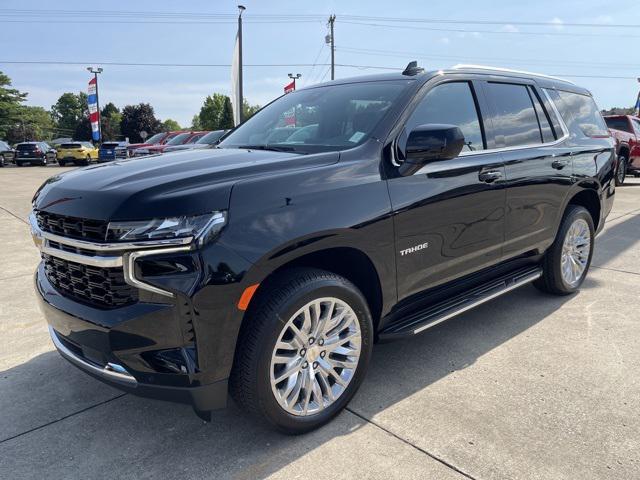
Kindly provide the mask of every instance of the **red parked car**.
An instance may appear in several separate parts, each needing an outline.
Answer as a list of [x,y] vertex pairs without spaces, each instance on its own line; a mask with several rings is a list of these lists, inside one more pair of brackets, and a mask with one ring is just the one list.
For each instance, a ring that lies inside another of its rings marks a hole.
[[612,115],[603,117],[616,143],[616,151],[618,158],[618,163],[616,175],[616,184],[621,185],[624,181],[627,174],[632,174],[635,176],[640,176],[640,118],[629,115]]
[[[184,132],[180,131],[173,131],[169,132],[161,132],[154,135],[149,138],[143,143],[128,144],[128,148],[129,156],[136,156],[140,152],[135,152],[139,149],[144,149],[152,146],[161,145],[167,142],[179,134]],[[145,155],[149,153],[144,153]]]
[[183,145],[191,143],[194,143],[208,132],[204,131],[184,131],[182,132],[177,132],[177,134],[165,142],[147,147],[140,148],[135,151],[135,156],[157,154],[163,153],[166,148],[170,146]]

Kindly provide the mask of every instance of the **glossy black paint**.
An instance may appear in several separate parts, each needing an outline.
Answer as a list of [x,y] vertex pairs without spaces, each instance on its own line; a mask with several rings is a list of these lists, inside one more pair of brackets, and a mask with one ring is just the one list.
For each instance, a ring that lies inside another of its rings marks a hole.
[[[237,335],[245,315],[236,305],[246,287],[267,282],[270,276],[293,264],[334,265],[344,274],[367,272],[353,281],[366,293],[379,330],[400,311],[410,311],[413,300],[424,299],[424,291],[443,292],[467,281],[481,270],[487,279],[493,267],[522,259],[535,262],[552,242],[567,204],[590,195],[597,200],[599,229],[613,202],[613,144],[609,138],[583,139],[574,133],[549,145],[509,150],[501,149],[494,131],[494,109],[484,93],[484,81],[509,81],[540,88],[562,88],[585,92],[569,84],[544,78],[469,70],[423,73],[409,78],[394,74],[335,82],[407,80],[407,88],[368,141],[351,150],[305,155],[278,152],[229,149],[211,149],[112,162],[62,174],[47,180],[34,197],[34,207],[58,214],[102,220],[135,220],[228,210],[228,223],[215,241],[191,252],[144,258],[135,268],[147,281],[176,293],[175,300],[141,291],[139,304],[110,311],[95,310],[58,295],[39,269],[35,281],[47,320],[57,331],[103,359],[114,358],[127,367],[145,388],[197,388],[211,386],[218,393],[232,370]],[[412,176],[402,176],[394,161],[406,119],[430,89],[446,81],[470,81],[484,122],[485,150],[426,164]],[[195,401],[201,411],[222,404],[218,394]],[[179,365],[183,357],[186,373],[160,371],[159,365]],[[419,252],[404,255],[401,251],[426,244]],[[540,96],[547,110],[551,111],[547,98]]]

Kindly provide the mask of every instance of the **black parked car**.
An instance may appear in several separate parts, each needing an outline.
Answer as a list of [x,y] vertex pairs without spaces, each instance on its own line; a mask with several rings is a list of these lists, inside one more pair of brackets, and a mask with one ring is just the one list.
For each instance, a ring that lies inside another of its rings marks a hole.
[[7,142],[0,140],[0,167],[4,167],[8,163],[13,160],[15,152],[14,151]]
[[17,166],[22,166],[26,164],[37,164],[42,166],[46,166],[48,162],[54,162],[56,159],[56,150],[54,149],[45,142],[23,142],[16,145],[14,157],[14,160]]
[[[425,72],[411,64],[404,72],[336,81],[292,92],[271,103],[231,133],[216,148],[86,168],[49,179],[36,193],[31,221],[34,238],[43,255],[34,283],[56,347],[65,358],[100,380],[138,395],[190,403],[204,419],[212,409],[225,405],[228,390],[240,405],[284,432],[300,433],[324,424],[345,407],[364,378],[374,342],[415,335],[459,313],[531,282],[546,292],[565,296],[579,289],[590,266],[595,235],[603,226],[614,199],[614,146],[590,92],[567,81],[538,75],[477,67]],[[311,126],[300,139],[268,144],[274,130]]]

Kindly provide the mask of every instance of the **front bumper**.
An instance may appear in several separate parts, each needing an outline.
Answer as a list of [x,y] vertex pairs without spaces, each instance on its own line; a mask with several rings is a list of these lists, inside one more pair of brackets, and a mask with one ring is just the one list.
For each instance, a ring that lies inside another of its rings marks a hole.
[[35,284],[39,306],[48,323],[52,341],[61,355],[75,366],[97,379],[114,387],[138,396],[189,404],[197,411],[208,411],[225,407],[227,400],[227,379],[204,384],[196,369],[187,368],[184,374],[161,372],[149,362],[150,354],[165,351],[173,351],[175,346],[182,343],[182,337],[175,323],[175,306],[168,304],[141,303],[113,311],[103,311],[79,304],[60,295],[48,281],[41,264],[35,276]]

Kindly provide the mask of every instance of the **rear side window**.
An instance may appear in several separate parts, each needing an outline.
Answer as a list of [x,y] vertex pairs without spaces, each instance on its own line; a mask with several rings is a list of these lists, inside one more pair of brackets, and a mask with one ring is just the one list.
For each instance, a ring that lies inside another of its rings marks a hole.
[[483,150],[485,146],[483,139],[482,129],[474,96],[469,82],[453,82],[439,85],[430,90],[422,100],[407,122],[405,128],[408,135],[417,126],[428,124],[448,124],[458,126],[464,135],[465,141],[464,151],[472,151]]
[[592,97],[586,95],[570,92],[558,90],[556,91],[548,90],[562,117],[571,131],[590,137],[609,136],[607,126],[600,113]]
[[561,135],[555,135],[549,119],[548,113],[545,111],[536,91],[529,85],[528,90],[532,100],[542,135],[542,139],[543,143],[547,143],[552,142]]
[[527,85],[488,82],[488,94],[494,106],[495,112],[493,123],[496,134],[496,142],[498,147],[510,147],[544,143],[536,112]]
[[616,117],[611,117],[609,118],[604,118],[606,125],[610,128],[631,133],[631,129],[628,122],[626,118]]
[[640,135],[640,121],[634,118],[633,117],[632,121],[635,131],[635,133],[636,135]]

